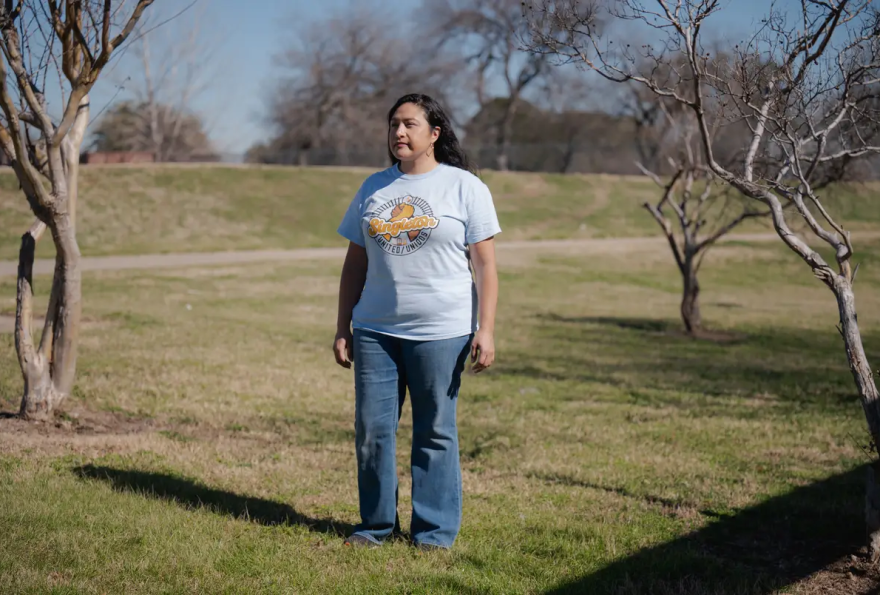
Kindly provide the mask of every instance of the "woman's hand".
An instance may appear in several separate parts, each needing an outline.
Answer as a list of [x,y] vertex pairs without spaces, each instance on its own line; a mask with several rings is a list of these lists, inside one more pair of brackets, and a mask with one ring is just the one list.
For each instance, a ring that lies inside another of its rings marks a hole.
[[338,330],[333,347],[334,354],[337,364],[347,369],[351,369],[353,360],[353,337],[350,330],[347,329],[343,330]]
[[495,353],[494,337],[492,332],[486,329],[481,328],[476,333],[472,342],[471,350],[472,372],[479,373],[487,369],[494,363]]
[[476,333],[472,342],[471,357],[473,365],[472,370],[476,374],[488,368],[493,364],[495,357],[494,333],[495,325],[495,316],[498,294],[498,279],[495,256],[494,238],[489,238],[483,241],[470,245],[471,256],[474,267],[476,285],[479,303],[479,329]]
[[347,369],[352,368],[353,356],[353,338],[351,330],[353,309],[358,302],[365,284],[368,264],[366,248],[350,241],[341,275],[337,319],[337,333],[334,341],[333,350],[337,364]]

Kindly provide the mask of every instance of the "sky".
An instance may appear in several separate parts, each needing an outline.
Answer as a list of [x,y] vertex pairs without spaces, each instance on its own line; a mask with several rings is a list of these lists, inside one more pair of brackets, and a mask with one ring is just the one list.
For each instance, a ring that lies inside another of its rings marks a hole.
[[[294,42],[301,26],[320,27],[323,21],[344,13],[356,0],[196,0],[196,5],[177,18],[178,23],[165,25],[167,35],[179,35],[181,28],[191,27],[196,20],[201,24],[200,35],[210,36],[214,52],[212,85],[195,106],[208,120],[209,133],[221,152],[239,154],[255,143],[268,139],[271,133],[263,121],[266,100],[274,90],[278,69],[272,58]],[[720,36],[741,37],[754,27],[769,5],[769,0],[724,0],[728,7],[709,24]],[[93,93],[93,115],[109,104],[125,99],[129,92],[128,85],[120,82],[124,75],[140,77],[138,63],[127,56],[115,67],[115,73],[99,81]],[[421,0],[360,0],[359,4],[382,4],[395,21],[388,26],[410,26],[413,12],[421,5]],[[190,5],[191,0],[157,0],[152,8],[159,23]],[[777,0],[777,5],[793,4],[797,0]]]

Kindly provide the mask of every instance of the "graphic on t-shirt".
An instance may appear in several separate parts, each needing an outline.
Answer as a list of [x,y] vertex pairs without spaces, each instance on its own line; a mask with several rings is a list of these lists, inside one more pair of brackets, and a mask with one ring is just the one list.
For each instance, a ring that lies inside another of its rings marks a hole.
[[438,226],[439,222],[433,215],[430,205],[424,199],[407,195],[390,201],[380,206],[368,214],[370,228],[369,236],[375,239],[381,248],[392,255],[405,255],[413,253],[427,242],[432,230]]

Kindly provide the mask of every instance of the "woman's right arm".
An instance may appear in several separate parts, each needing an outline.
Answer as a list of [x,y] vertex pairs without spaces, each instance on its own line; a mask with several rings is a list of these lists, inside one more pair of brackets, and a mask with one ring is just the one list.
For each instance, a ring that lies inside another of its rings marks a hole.
[[341,366],[348,369],[353,361],[353,342],[351,326],[353,310],[360,298],[366,279],[368,258],[365,248],[350,241],[341,275],[338,304],[337,331],[333,349],[336,361]]

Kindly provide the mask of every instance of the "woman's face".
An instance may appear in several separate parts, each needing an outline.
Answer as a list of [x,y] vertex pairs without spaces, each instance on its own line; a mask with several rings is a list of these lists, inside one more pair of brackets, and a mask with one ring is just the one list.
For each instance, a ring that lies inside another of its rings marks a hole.
[[431,127],[422,108],[412,103],[403,103],[394,113],[390,121],[389,132],[389,144],[392,154],[402,162],[415,160],[428,152],[431,145],[439,138],[440,127]]

